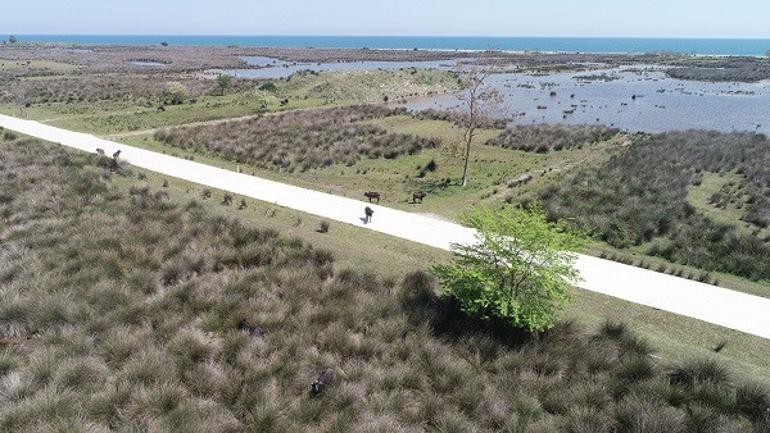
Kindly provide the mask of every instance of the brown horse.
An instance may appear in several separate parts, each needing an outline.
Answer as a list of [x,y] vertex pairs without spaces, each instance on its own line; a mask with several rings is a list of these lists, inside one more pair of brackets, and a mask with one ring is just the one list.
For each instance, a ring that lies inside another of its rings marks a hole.
[[369,191],[370,192],[365,192],[364,195],[367,199],[368,197],[370,204],[374,199],[378,204],[380,201],[381,195],[379,192]]
[[418,191],[414,193],[413,192],[413,197],[412,202],[416,204],[417,202],[422,203],[425,198],[427,197],[427,193],[426,193],[422,191]]

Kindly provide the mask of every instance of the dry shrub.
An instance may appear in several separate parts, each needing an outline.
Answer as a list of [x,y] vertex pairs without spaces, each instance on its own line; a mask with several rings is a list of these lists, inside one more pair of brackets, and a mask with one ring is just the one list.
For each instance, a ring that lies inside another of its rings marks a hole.
[[384,129],[361,121],[400,113],[403,111],[377,106],[356,106],[350,107],[303,111],[295,111],[209,126],[160,130],[155,135],[156,139],[172,146],[203,153],[214,152],[230,160],[270,168],[288,171],[324,168],[340,163],[351,166],[363,158],[379,158],[394,159],[401,155],[416,154],[424,148],[436,147],[435,141],[409,135],[391,134]]

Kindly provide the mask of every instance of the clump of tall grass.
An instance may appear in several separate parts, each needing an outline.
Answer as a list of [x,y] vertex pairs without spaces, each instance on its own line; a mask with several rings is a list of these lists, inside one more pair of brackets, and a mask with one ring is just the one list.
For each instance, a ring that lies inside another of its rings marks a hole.
[[402,113],[404,110],[394,110],[379,106],[356,106],[350,107],[285,113],[246,120],[229,122],[219,125],[159,130],[154,138],[169,145],[197,152],[215,152],[229,160],[285,171],[306,171],[311,169],[324,168],[340,163],[351,166],[363,158],[379,158],[394,159],[402,155],[416,154],[425,148],[433,148],[438,144],[431,140],[410,135],[388,133],[385,129],[361,121]]
[[[333,254],[292,238],[211,214],[195,200],[180,205],[158,196],[144,183],[133,188],[88,173],[95,160],[34,142],[4,145],[4,168],[16,177],[0,184],[0,193],[13,216],[7,223],[8,240],[0,254],[13,270],[3,269],[0,304],[0,431],[173,431],[185,432],[322,431],[635,432],[686,432],[695,427],[765,433],[769,393],[757,385],[736,385],[720,366],[695,363],[665,365],[651,356],[651,348],[625,325],[609,322],[594,333],[568,321],[537,336],[500,323],[467,317],[439,291],[432,276],[420,271],[410,273],[400,282],[351,269],[336,269]],[[310,396],[310,385],[326,368],[335,371],[335,380],[317,397]],[[37,202],[61,196],[62,206],[40,209]],[[83,208],[81,191],[97,191]],[[55,194],[46,187],[58,184]]]
[[603,126],[587,125],[518,125],[510,126],[504,130],[496,137],[489,140],[486,144],[512,149],[541,153],[546,153],[552,151],[566,150],[609,140],[618,134],[620,130]]
[[[706,270],[697,277],[699,281],[711,283],[715,280],[709,272],[725,272],[760,281],[770,278],[770,246],[758,237],[759,230],[750,233],[736,227],[747,222],[760,228],[770,223],[770,153],[766,151],[770,142],[764,135],[744,133],[726,134],[708,131],[686,131],[652,135],[638,135],[631,146],[599,166],[582,169],[559,184],[544,188],[538,194],[550,219],[567,219],[587,228],[599,239],[621,249],[645,245],[648,254],[664,258],[669,261]],[[740,180],[720,193],[724,198],[714,199],[716,204],[733,201],[742,207],[743,216],[730,223],[714,220],[699,211],[687,200],[692,183],[703,177],[703,172],[740,174]]]

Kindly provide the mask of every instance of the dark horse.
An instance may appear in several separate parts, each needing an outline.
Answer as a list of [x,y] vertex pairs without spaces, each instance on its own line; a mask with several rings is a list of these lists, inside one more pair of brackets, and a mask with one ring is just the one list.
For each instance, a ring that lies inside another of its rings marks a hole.
[[364,196],[368,198],[370,203],[374,200],[378,203],[380,202],[381,194],[378,192],[370,191],[364,193]]
[[426,198],[428,194],[422,191],[418,191],[414,193],[413,194],[413,203],[422,203],[425,197]]
[[367,206],[365,209],[365,223],[369,223],[373,220],[372,219],[374,212],[371,208]]
[[326,387],[331,384],[334,379],[335,375],[334,370],[328,368],[321,372],[321,373],[317,379],[311,384],[311,395],[317,395],[321,394]]

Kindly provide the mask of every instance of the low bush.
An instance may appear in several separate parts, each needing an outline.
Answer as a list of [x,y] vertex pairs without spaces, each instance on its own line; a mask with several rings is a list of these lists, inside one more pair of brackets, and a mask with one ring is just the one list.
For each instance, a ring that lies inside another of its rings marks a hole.
[[609,140],[620,132],[618,129],[610,128],[603,126],[579,125],[575,126],[554,124],[550,125],[517,125],[509,127],[502,131],[499,136],[489,140],[486,144],[512,149],[541,153],[552,151],[565,150]]
[[352,107],[290,112],[247,120],[223,123],[218,125],[187,128],[165,129],[157,132],[154,138],[169,145],[199,152],[212,152],[234,161],[253,164],[262,167],[288,171],[324,168],[340,162],[350,167],[362,158],[381,158],[394,159],[401,155],[418,153],[425,148],[431,148],[437,145],[434,141],[414,136],[388,133],[385,129],[360,122],[364,120],[387,116],[404,112],[377,106],[358,106]]
[[[649,254],[663,257],[671,261],[711,271],[726,272],[756,280],[770,279],[770,246],[757,236],[737,229],[734,224],[714,221],[696,210],[687,199],[694,180],[703,176],[703,172],[718,173],[735,172],[741,179],[732,187],[724,190],[734,202],[745,201],[745,209],[752,215],[770,215],[770,141],[763,135],[735,133],[729,134],[704,131],[689,131],[638,136],[632,146],[600,166],[587,168],[567,177],[558,185],[548,187],[540,191],[539,195],[551,219],[568,219],[591,230],[597,238],[619,248],[646,245]],[[756,221],[755,216],[743,220]]]
[[[93,103],[105,101],[152,105],[157,105],[165,102],[174,103],[183,103],[190,97],[197,97],[205,95],[215,95],[219,93],[215,80],[191,79],[179,74],[80,74],[42,79],[15,79],[7,86],[0,86],[0,103],[14,103],[16,95],[11,90],[16,89],[24,94],[27,101],[32,104],[61,103]],[[234,80],[232,86],[241,89],[254,85],[245,80]]]
[[327,221],[324,220],[319,223],[319,225],[318,232],[321,233],[328,233],[328,232],[330,228],[330,223]]

